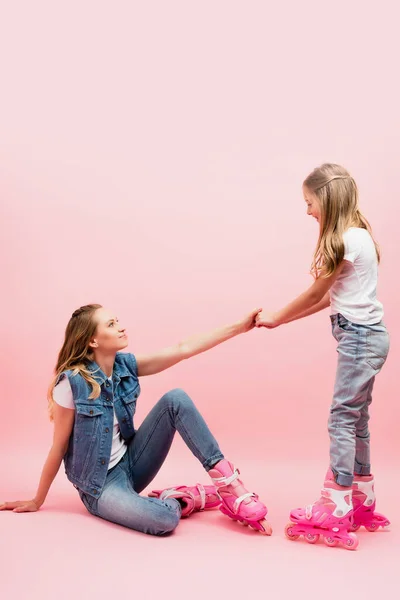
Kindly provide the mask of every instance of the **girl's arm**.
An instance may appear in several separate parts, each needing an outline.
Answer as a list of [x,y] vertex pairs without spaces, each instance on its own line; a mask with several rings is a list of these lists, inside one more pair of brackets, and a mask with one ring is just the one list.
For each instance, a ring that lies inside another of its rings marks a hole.
[[330,296],[328,291],[321,301],[313,306],[309,309],[302,312],[291,318],[286,320],[285,323],[287,323],[306,317],[316,313],[329,307],[330,305]]
[[151,375],[163,371],[184,360],[208,350],[224,342],[233,337],[251,330],[255,327],[255,320],[261,309],[256,309],[237,323],[216,329],[211,332],[202,334],[195,336],[175,345],[161,350],[152,354],[136,357],[139,376]]
[[67,450],[70,436],[73,428],[75,411],[62,407],[55,403],[54,408],[54,432],[53,443],[43,468],[38,488],[35,496],[32,500],[7,502],[0,504],[0,510],[13,510],[13,512],[33,512],[38,510],[44,502],[51,485],[60,467],[63,458]]
[[259,327],[273,328],[293,320],[297,317],[313,314],[317,310],[311,310],[321,303],[324,297],[342,271],[345,262],[344,259],[331,276],[326,278],[321,277],[317,278],[311,287],[284,308],[276,313],[267,313],[261,312],[256,319],[256,325]]

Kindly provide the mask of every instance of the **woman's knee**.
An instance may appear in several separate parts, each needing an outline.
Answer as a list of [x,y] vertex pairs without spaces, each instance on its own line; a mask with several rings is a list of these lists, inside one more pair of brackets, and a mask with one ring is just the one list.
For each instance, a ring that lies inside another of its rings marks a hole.
[[177,500],[173,499],[168,499],[163,502],[163,504],[158,506],[157,514],[153,514],[152,522],[151,524],[149,533],[156,535],[164,535],[173,532],[179,524],[181,515],[181,509]]
[[175,412],[179,411],[179,410],[193,407],[194,404],[192,400],[184,390],[179,388],[176,388],[164,394],[160,401],[164,403]]

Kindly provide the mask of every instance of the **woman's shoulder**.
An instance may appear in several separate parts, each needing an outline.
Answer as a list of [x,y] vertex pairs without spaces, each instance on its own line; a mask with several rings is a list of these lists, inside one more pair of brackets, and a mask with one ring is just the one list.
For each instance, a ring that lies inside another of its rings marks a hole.
[[121,372],[122,375],[123,371],[128,371],[132,375],[137,378],[138,374],[137,364],[135,355],[131,353],[117,352],[115,359],[115,366],[116,370]]

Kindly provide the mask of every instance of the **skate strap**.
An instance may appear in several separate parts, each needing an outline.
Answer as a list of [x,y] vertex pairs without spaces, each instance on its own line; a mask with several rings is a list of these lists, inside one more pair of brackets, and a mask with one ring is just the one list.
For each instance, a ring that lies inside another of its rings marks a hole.
[[233,511],[236,515],[237,514],[240,508],[241,503],[245,500],[251,497],[256,497],[256,494],[251,492],[248,492],[244,494],[236,499],[233,505]]
[[212,478],[212,480],[215,484],[218,487],[227,486],[229,485],[239,477],[239,473],[237,469],[236,468],[234,472],[231,476],[225,477],[225,476],[217,478]]
[[159,497],[159,499],[163,500],[171,498],[183,498],[188,497],[192,499],[194,501],[195,499],[193,494],[188,490],[182,491],[178,490],[175,488],[170,488],[163,490]]
[[306,519],[310,520],[312,517],[312,511],[314,504],[310,504],[305,507],[305,513]]
[[203,485],[198,483],[196,486],[198,490],[201,502],[201,504],[199,508],[200,511],[203,511],[205,507],[206,501],[206,494],[205,489]]

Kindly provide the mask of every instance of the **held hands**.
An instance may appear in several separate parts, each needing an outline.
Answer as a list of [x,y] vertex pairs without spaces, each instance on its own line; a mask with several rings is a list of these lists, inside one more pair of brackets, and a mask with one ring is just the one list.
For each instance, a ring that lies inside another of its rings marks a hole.
[[259,314],[261,313],[262,309],[258,308],[260,309],[255,309],[252,311],[241,320],[237,323],[237,326],[239,333],[245,333],[251,330],[256,327],[256,320]]
[[255,323],[257,328],[264,327],[270,329],[275,328],[282,324],[278,320],[276,314],[272,313],[268,313],[264,311],[260,311],[257,315],[255,319]]
[[16,513],[29,512],[35,512],[39,510],[40,506],[38,506],[34,500],[30,500],[26,501],[19,501],[7,502],[0,504],[0,511],[5,510],[11,510]]
[[278,320],[275,314],[266,312],[261,309],[255,309],[241,320],[237,325],[240,333],[244,333],[249,331],[256,327],[259,328],[264,327],[270,329],[275,328],[282,324]]

